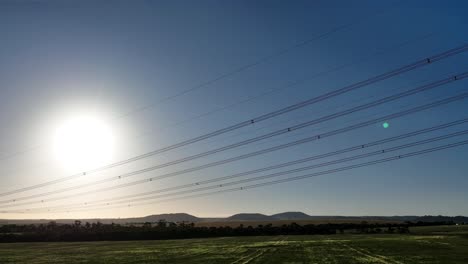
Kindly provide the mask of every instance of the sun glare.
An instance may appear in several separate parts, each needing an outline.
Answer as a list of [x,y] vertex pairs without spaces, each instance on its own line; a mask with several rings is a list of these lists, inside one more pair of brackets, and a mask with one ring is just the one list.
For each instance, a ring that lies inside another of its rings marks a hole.
[[114,149],[114,138],[110,127],[104,122],[92,117],[83,116],[70,119],[62,124],[56,131],[54,138],[54,154],[59,163],[67,169],[80,171],[89,169],[104,165],[111,160]]

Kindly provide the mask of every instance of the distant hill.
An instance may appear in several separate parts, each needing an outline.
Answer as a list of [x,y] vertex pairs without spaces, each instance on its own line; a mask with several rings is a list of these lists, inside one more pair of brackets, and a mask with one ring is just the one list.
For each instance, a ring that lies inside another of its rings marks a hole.
[[433,216],[429,215],[423,216],[313,216],[300,212],[285,212],[277,214],[267,215],[256,213],[244,213],[236,214],[226,218],[203,218],[184,213],[163,214],[151,215],[143,217],[127,218],[109,218],[101,219],[97,218],[91,219],[16,219],[12,220],[4,219],[0,219],[0,225],[9,224],[46,224],[51,221],[55,221],[62,224],[70,224],[75,222],[75,220],[79,220],[83,223],[88,222],[92,223],[99,222],[106,224],[114,223],[119,224],[139,223],[150,222],[157,222],[161,220],[165,220],[171,222],[216,223],[221,226],[223,222],[244,222],[248,221],[265,223],[279,221],[295,221],[306,220],[326,222],[347,222],[366,221],[371,222],[375,221],[398,222],[403,222],[407,221],[416,222],[420,221],[425,222],[447,222],[452,221],[456,223],[468,223],[468,217],[462,216]]
[[270,216],[272,217],[279,220],[303,220],[312,218],[313,217],[302,212],[283,212],[285,213],[281,213],[272,215]]
[[157,222],[161,220],[164,220],[170,222],[200,222],[202,219],[189,214],[183,213],[175,213],[173,214],[164,214],[152,215],[144,217],[136,218],[129,218],[125,219],[126,221],[133,222]]
[[231,216],[227,218],[224,219],[227,221],[272,221],[279,220],[275,218],[275,217],[257,213],[239,213],[241,214],[236,214]]

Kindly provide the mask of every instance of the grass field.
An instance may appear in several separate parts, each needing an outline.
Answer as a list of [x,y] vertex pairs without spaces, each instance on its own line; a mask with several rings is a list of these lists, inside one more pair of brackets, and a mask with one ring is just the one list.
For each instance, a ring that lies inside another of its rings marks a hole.
[[440,263],[444,264],[455,263],[468,264],[468,226],[424,227],[411,229],[412,235],[355,235],[351,234],[324,236],[286,236],[264,237],[243,237],[155,241],[101,242],[67,243],[32,243],[0,244],[0,264],[14,263],[42,264],[49,263],[110,263],[114,264],[123,263],[231,263],[235,264],[246,263],[386,263]]

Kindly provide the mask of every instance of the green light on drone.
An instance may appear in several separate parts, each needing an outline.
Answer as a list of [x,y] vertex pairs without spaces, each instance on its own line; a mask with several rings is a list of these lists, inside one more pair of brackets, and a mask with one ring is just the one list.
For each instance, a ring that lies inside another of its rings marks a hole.
[[388,122],[386,122],[382,124],[383,128],[389,128],[389,126],[390,126]]

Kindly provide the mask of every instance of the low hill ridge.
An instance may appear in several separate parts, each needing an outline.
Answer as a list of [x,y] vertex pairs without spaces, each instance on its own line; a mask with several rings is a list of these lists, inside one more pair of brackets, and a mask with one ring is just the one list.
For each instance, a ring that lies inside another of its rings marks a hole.
[[143,222],[141,221],[148,222],[156,222],[162,220],[164,220],[170,222],[199,222],[203,219],[201,219],[195,216],[185,213],[171,213],[169,214],[159,214],[147,216],[139,218],[128,218],[128,220],[135,219],[137,223],[138,222]]
[[241,214],[236,214],[226,218],[225,220],[230,221],[274,221],[279,219],[274,218],[274,217],[258,213],[239,213]]
[[312,218],[313,217],[309,215],[302,212],[283,212],[285,213],[280,213],[272,215],[270,216],[280,220],[303,220]]
[[213,218],[199,217],[185,213],[154,214],[142,217],[126,218],[104,218],[82,219],[0,219],[0,225],[11,224],[46,224],[51,221],[64,224],[70,224],[75,222],[75,220],[79,220],[83,223],[88,222],[92,223],[99,222],[106,224],[114,223],[117,224],[141,223],[148,222],[156,222],[163,220],[170,222],[191,222],[195,223],[206,222],[214,222],[257,221],[261,222],[274,221],[291,221],[308,220],[339,221],[343,222],[350,221],[395,221],[402,222],[407,221],[416,222],[420,221],[425,222],[443,222],[468,223],[468,217],[464,216],[444,216],[440,215],[434,216],[430,215],[418,216],[313,216],[300,212],[290,211],[271,215],[267,215],[258,213],[240,213],[224,218]]

